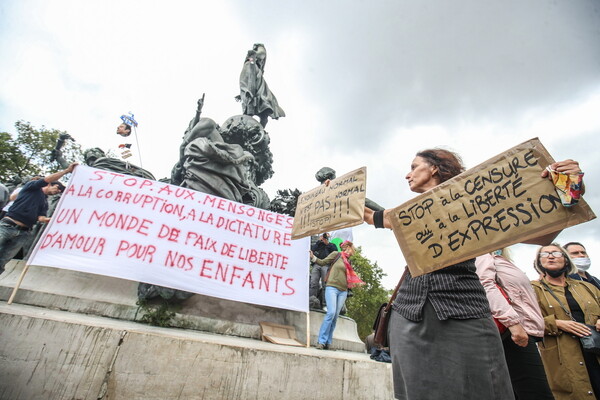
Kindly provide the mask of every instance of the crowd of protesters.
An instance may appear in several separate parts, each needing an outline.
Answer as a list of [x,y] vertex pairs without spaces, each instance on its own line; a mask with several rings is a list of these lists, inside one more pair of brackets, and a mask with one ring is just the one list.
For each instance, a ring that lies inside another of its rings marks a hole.
[[[583,350],[579,338],[591,334],[591,330],[600,331],[600,292],[593,277],[585,272],[590,263],[584,247],[578,243],[566,245],[572,250],[571,255],[552,240],[561,232],[556,232],[526,241],[540,246],[534,263],[540,278],[530,283],[523,272],[502,252],[485,255],[413,278],[408,270],[395,300],[389,323],[389,336],[395,398],[400,399],[579,399],[600,397],[600,378],[597,355]],[[412,192],[423,193],[465,171],[458,154],[442,149],[427,149],[416,154],[406,178]],[[365,208],[364,221],[378,228],[391,228],[390,210],[374,211]],[[566,160],[550,164],[551,169],[567,175],[582,175],[578,162]],[[544,179],[549,175],[545,170],[539,178]],[[507,332],[501,336],[501,327]]]
[[[584,349],[579,339],[600,330],[600,281],[588,272],[591,262],[583,243],[571,242],[562,246],[552,241],[559,231],[526,242],[540,245],[533,264],[540,278],[530,282],[523,271],[514,264],[508,252],[503,249],[413,278],[408,270],[395,300],[389,326],[390,352],[393,369],[394,394],[397,399],[579,399],[600,397],[600,366],[597,355]],[[28,240],[35,223],[47,223],[48,197],[65,190],[59,179],[76,168],[75,162],[63,170],[44,177],[35,177],[12,191],[0,183],[0,273]],[[337,319],[352,287],[363,283],[353,270],[349,259],[356,251],[351,240],[344,240],[338,248],[324,232],[312,247],[311,255],[312,269],[310,295],[325,300],[326,314],[320,328],[317,349],[327,349],[331,346]],[[453,152],[440,149],[429,149],[417,153],[406,177],[411,191],[423,194],[464,171],[461,158]],[[364,221],[378,228],[391,228],[390,210],[376,211],[365,208]],[[581,174],[579,164],[571,159],[551,164],[552,169],[567,174]]]

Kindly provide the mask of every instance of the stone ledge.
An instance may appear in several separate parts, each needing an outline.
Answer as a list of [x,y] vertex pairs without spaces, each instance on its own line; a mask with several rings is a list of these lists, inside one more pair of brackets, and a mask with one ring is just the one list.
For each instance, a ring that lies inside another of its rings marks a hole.
[[282,346],[250,339],[178,329],[153,327],[133,322],[35,307],[0,302],[0,324],[4,327],[0,332],[0,398],[107,399],[117,398],[136,399],[287,399],[392,399],[391,365],[371,361],[367,354],[342,351],[324,351],[308,348]]
[[[137,300],[137,282],[57,268],[31,265],[14,300],[15,303],[131,321],[135,321],[138,308],[135,304]],[[260,331],[259,322],[263,321],[294,326],[299,341],[306,342],[306,328],[307,318],[305,313],[237,302],[200,295],[195,295],[180,304],[181,308],[172,322],[175,327],[184,327],[218,334],[260,339]],[[360,352],[365,352],[365,346],[358,336],[355,321],[342,315],[337,322],[332,345],[332,349]],[[26,263],[21,260],[12,260],[6,266],[6,270],[0,277],[0,300],[7,301]],[[324,316],[322,312],[311,311],[309,315],[310,321],[310,342],[313,346],[317,344],[318,331]]]

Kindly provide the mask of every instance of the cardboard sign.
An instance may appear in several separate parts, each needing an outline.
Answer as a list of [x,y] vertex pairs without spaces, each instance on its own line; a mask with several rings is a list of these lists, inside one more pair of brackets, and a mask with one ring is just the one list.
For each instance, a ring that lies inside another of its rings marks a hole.
[[297,239],[320,233],[358,225],[363,222],[366,190],[366,167],[363,167],[332,180],[328,186],[324,184],[299,196],[292,231],[292,239]]
[[295,346],[302,347],[305,345],[298,341],[295,332],[295,327],[287,325],[284,325],[266,322],[261,322],[259,323],[261,330],[261,336],[262,340],[277,344]]
[[540,177],[543,169],[554,161],[538,139],[534,138],[515,147],[447,181],[392,210],[389,216],[397,239],[413,277],[417,276],[517,243],[542,236],[595,218],[594,214],[583,198],[574,207],[564,207],[551,181]]
[[27,264],[57,267],[149,283],[231,300],[308,312],[308,240],[291,241],[291,230],[293,218],[177,186],[79,165],[76,169],[45,232],[38,242]]

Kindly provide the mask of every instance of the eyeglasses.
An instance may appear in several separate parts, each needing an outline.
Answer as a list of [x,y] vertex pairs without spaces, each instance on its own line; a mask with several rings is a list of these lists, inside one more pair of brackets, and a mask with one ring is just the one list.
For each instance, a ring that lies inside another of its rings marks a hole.
[[539,254],[540,258],[546,258],[550,256],[551,255],[556,258],[559,258],[564,256],[562,252],[558,251],[555,251],[551,252],[540,252]]

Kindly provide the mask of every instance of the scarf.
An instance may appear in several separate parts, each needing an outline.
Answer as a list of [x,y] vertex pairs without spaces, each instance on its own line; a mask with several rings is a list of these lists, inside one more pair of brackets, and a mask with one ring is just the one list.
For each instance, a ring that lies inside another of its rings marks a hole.
[[364,283],[353,269],[349,261],[345,252],[342,252],[342,259],[346,268],[346,273],[348,288],[352,289],[353,288],[357,286],[360,286],[366,284]]

